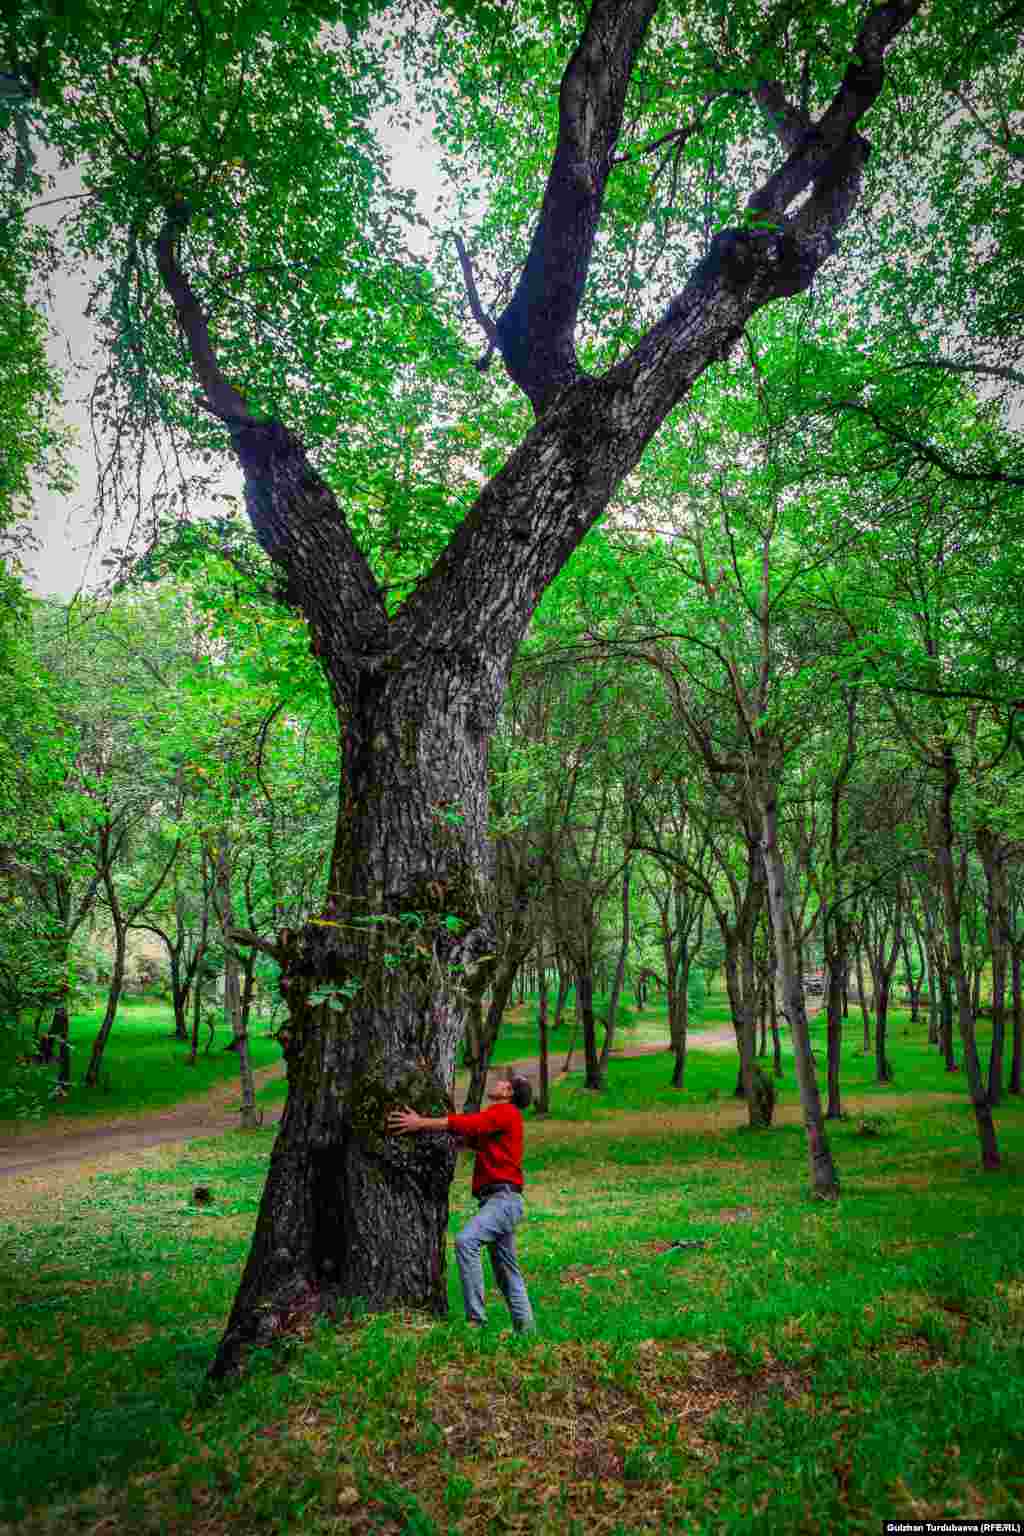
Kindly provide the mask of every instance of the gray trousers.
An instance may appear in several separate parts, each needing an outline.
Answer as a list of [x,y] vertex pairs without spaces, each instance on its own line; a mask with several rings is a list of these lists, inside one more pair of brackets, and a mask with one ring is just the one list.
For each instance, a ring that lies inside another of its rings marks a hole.
[[484,1199],[479,1211],[459,1233],[455,1240],[455,1250],[462,1286],[467,1321],[478,1324],[485,1323],[484,1285],[480,1250],[483,1245],[488,1247],[495,1280],[509,1308],[516,1332],[528,1331],[534,1327],[533,1312],[516,1256],[515,1229],[525,1212],[522,1196],[508,1188]]

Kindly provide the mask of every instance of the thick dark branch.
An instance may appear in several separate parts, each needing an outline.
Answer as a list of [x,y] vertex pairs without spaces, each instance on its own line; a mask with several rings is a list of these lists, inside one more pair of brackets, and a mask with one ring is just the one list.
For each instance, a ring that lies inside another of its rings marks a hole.
[[510,303],[497,323],[498,341],[509,375],[530,399],[539,417],[559,392],[580,375],[574,345],[575,328],[632,69],[658,0],[594,0],[583,35],[563,75],[559,101],[559,137],[527,261]]
[[215,357],[210,339],[207,319],[177,259],[176,243],[188,223],[190,211],[187,205],[179,202],[166,210],[165,221],[158,237],[156,249],[158,270],[175,307],[179,324],[188,346],[194,375],[204,391],[206,408],[229,425],[256,424],[257,419],[250,413],[243,397],[225,377]]
[[755,89],[755,97],[771,117],[780,140],[789,152],[786,162],[747,201],[750,212],[782,214],[806,188],[828,174],[829,163],[854,139],[856,126],[876,100],[884,81],[883,61],[886,48],[920,9],[924,0],[888,0],[867,13],[851,51],[850,62],[833,101],[815,125],[805,113],[787,103],[778,84],[764,81]]
[[276,420],[261,420],[251,414],[242,395],[226,379],[215,356],[204,313],[178,261],[176,243],[189,218],[189,208],[181,202],[169,209],[157,243],[158,270],[174,305],[189,352],[193,373],[205,392],[205,406],[227,426],[245,475],[246,507],[256,535],[265,552],[288,573],[287,597],[301,607],[312,629],[312,645],[333,682],[344,690],[351,686],[360,662],[385,650],[388,621],[383,596],[366,559],[353,538],[332,490],[312,467],[299,440]]

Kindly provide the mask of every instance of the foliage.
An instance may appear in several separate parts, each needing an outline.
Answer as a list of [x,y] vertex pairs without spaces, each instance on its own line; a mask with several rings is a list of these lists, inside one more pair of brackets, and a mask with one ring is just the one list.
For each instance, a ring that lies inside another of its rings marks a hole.
[[[0,1032],[0,1075],[7,1086],[0,1093],[0,1123],[23,1119],[61,1121],[71,1124],[109,1117],[143,1114],[201,1098],[213,1087],[235,1081],[238,1071],[236,1057],[224,1049],[227,1039],[222,1026],[216,1026],[210,1053],[201,1050],[194,1067],[187,1065],[188,1045],[173,1040],[174,1016],[167,1004],[142,997],[123,998],[104,1058],[99,1092],[83,1093],[75,1082],[66,1095],[54,1097],[52,1073],[31,1063],[33,1041],[29,1018]],[[83,1065],[105,1009],[85,997],[71,1013],[70,1038],[76,1074]],[[279,1046],[263,1028],[256,1027],[250,1048],[257,1071],[281,1062]]]

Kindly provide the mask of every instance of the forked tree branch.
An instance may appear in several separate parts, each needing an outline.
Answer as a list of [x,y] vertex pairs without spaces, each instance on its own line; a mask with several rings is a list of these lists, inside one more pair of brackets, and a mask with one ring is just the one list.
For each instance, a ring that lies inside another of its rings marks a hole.
[[[582,374],[576,362],[573,333],[631,70],[654,8],[649,0],[617,5],[595,0],[580,44],[568,65],[562,83],[559,138],[530,255],[510,305],[498,321],[499,342],[509,374],[532,400],[539,421],[477,500],[432,569],[392,621],[404,643],[513,654],[543,592],[603,510],[671,410],[713,362],[727,357],[753,313],[774,299],[804,291],[830,254],[858,196],[868,146],[856,127],[882,90],[884,51],[914,17],[925,0],[885,0],[867,13],[852,47],[850,62],[832,103],[815,125],[770,82],[759,87],[762,105],[771,112],[787,155],[784,165],[750,200],[750,205],[777,211],[779,230],[724,230],[681,293],[629,355],[598,379]],[[784,211],[809,186],[810,195],[792,219]]]

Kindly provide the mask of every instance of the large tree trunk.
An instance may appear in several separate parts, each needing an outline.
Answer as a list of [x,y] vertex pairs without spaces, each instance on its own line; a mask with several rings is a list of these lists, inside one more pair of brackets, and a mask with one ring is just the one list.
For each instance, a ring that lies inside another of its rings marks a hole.
[[[245,1344],[270,1338],[302,1311],[357,1298],[372,1311],[402,1306],[446,1314],[445,1247],[454,1147],[446,1133],[399,1137],[386,1130],[387,1111],[406,1104],[434,1116],[451,1110],[456,1048],[462,1036],[467,982],[494,953],[494,922],[485,916],[484,891],[494,867],[487,840],[487,715],[466,705],[466,696],[440,665],[432,675],[419,665],[359,693],[347,720],[343,790],[327,898],[322,914],[297,933],[282,932],[275,947],[290,1017],[281,1037],[288,1069],[288,1095],[243,1280],[213,1369],[216,1376],[234,1367]],[[465,657],[466,667],[480,668],[480,657]]]
[[819,1198],[836,1198],[839,1193],[839,1182],[827,1136],[813,1060],[801,978],[796,969],[796,951],[792,933],[784,863],[778,843],[777,828],[778,811],[774,783],[770,780],[759,782],[758,797],[763,829],[761,844],[767,878],[768,898],[775,940],[783,1012],[789,1023],[793,1040],[795,1065],[807,1138],[812,1193]]

